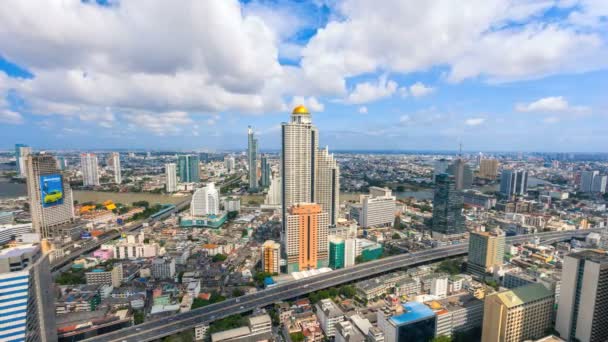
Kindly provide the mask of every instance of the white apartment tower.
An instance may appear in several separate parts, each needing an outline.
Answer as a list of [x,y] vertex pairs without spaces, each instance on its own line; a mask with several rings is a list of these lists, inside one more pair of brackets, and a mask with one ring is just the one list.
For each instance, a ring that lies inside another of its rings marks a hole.
[[266,198],[265,199],[265,205],[281,205],[281,198],[282,180],[281,176],[275,173],[273,174]]
[[328,213],[330,226],[335,226],[338,220],[339,208],[339,192],[340,188],[339,183],[339,167],[332,154],[329,153],[328,147],[325,148],[318,151],[318,155],[316,173],[315,177],[317,185],[315,188],[315,196],[316,202],[320,204],[324,211]]
[[168,193],[172,193],[177,191],[177,168],[175,163],[167,163],[166,165],[165,163],[166,185],[166,192]]
[[120,158],[120,154],[117,152],[113,152],[111,155],[111,162],[114,174],[114,180],[116,184],[121,184],[122,182],[121,171]]
[[215,187],[214,183],[208,183],[205,187],[197,189],[194,193],[192,197],[191,204],[191,215],[196,216],[217,215],[219,212],[219,192]]
[[25,166],[27,174],[27,185],[33,229],[42,238],[47,238],[55,236],[54,228],[74,222],[74,213],[72,193],[69,182],[63,180],[61,172],[57,167],[56,159],[51,155],[47,154],[29,154],[27,158]]
[[83,180],[83,186],[96,186],[100,184],[99,179],[98,167],[98,163],[97,156],[92,153],[82,153],[81,156],[81,165]]

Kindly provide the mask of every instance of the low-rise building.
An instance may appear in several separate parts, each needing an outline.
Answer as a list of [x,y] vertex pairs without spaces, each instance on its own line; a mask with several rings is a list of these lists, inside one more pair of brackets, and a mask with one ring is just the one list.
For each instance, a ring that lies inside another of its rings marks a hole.
[[322,329],[327,337],[335,337],[335,327],[336,323],[341,322],[345,320],[344,314],[336,304],[330,299],[322,299],[316,306],[316,314],[320,323]]

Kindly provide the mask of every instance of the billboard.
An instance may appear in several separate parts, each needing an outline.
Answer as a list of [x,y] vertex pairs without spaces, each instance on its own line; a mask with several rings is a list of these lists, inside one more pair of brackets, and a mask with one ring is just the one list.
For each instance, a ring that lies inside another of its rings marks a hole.
[[40,187],[42,207],[48,207],[63,204],[63,198],[64,198],[62,182],[62,176],[59,174],[52,174],[48,175],[40,175]]

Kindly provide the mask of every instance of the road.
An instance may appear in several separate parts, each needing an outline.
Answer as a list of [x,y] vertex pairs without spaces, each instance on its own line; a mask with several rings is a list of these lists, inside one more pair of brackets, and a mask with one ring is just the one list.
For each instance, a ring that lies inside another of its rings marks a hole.
[[[399,269],[437,261],[447,258],[466,255],[469,244],[445,246],[422,251],[394,256],[357,265],[349,268],[341,269],[296,281],[289,282],[251,294],[231,299],[187,312],[148,322],[135,326],[88,339],[84,341],[107,342],[120,342],[150,341],[181,332],[194,327],[202,323],[208,323],[235,314],[247,312],[259,307],[270,305],[276,302],[305,295],[311,292]],[[600,229],[554,232],[507,237],[508,244],[528,241],[536,235],[543,241],[553,241],[568,240],[574,237],[583,237],[592,232],[599,232]]]
[[85,254],[93,251],[106,242],[119,238],[124,233],[134,231],[143,227],[143,223],[149,223],[165,219],[172,214],[177,212],[190,204],[190,195],[177,204],[175,208],[156,218],[149,218],[138,224],[134,224],[130,226],[124,226],[122,230],[109,233],[96,240],[89,240],[80,248],[74,251],[68,255],[54,261],[51,266],[51,270],[54,275],[65,270],[67,266],[70,267],[71,262]]

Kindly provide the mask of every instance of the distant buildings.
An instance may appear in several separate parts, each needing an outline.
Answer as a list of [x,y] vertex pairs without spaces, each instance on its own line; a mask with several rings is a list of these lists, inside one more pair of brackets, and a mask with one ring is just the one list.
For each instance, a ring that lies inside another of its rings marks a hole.
[[581,171],[581,176],[580,191],[586,193],[605,193],[606,191],[608,176],[599,174],[599,171]]
[[563,265],[561,287],[555,327],[561,337],[568,341],[595,342],[608,340],[608,256],[604,253],[590,250],[569,254],[564,258]]
[[208,183],[205,187],[197,189],[194,193],[192,197],[190,211],[191,211],[191,215],[195,217],[199,216],[214,215],[218,215],[220,210],[219,207],[220,202],[219,199],[219,192],[215,187],[214,183]]
[[281,205],[281,198],[282,180],[279,174],[273,174],[271,179],[270,184],[267,195],[266,195],[264,204],[274,206]]
[[110,159],[114,174],[114,182],[117,184],[121,184],[122,182],[121,172],[120,155],[118,152],[113,152],[111,153],[111,157]]
[[472,185],[473,179],[473,173],[471,169],[465,160],[459,157],[452,162],[447,169],[447,173],[454,177],[456,190],[470,189]]
[[496,179],[498,172],[498,167],[499,165],[498,160],[494,159],[481,159],[479,165],[479,170],[478,177],[480,178],[492,180]]
[[51,155],[47,154],[29,154],[27,158],[26,164],[28,197],[30,202],[30,210],[32,221],[34,231],[39,234],[42,239],[61,235],[58,230],[63,226],[68,225],[74,222],[74,211],[72,195],[72,191],[67,181],[64,181],[63,176],[57,166],[55,158]]
[[469,243],[467,269],[470,273],[483,278],[487,272],[491,272],[495,266],[499,266],[503,264],[503,262],[505,251],[505,233],[501,230],[497,228],[487,232],[471,232],[469,236]]
[[316,183],[315,188],[315,201],[321,205],[324,211],[329,214],[329,226],[335,226],[337,222],[339,213],[339,199],[340,185],[339,181],[340,173],[339,167],[332,154],[330,154],[327,147],[324,149],[319,149],[317,155],[317,165],[315,177]]
[[0,302],[0,310],[1,314],[0,341],[34,341],[47,342],[57,341],[57,329],[55,321],[55,307],[51,273],[48,255],[42,254],[38,245],[23,245],[0,250]]
[[231,174],[232,173],[235,171],[235,159],[233,156],[229,155],[228,155],[224,157],[224,163],[227,173]]
[[253,192],[257,191],[259,185],[257,172],[258,172],[257,162],[258,148],[258,141],[255,137],[255,134],[252,127],[250,125],[248,128],[248,147],[247,152],[249,172],[249,190]]
[[280,244],[276,242],[271,240],[266,240],[262,247],[263,252],[262,263],[262,267],[263,271],[272,274],[276,273],[280,273]]
[[297,236],[297,239],[289,240],[286,245],[287,263],[288,273],[313,269],[328,266],[328,245],[327,236],[329,218],[327,213],[322,211],[321,205],[310,203],[300,203],[292,206],[286,218],[286,231],[292,236]]
[[386,227],[394,225],[396,207],[395,206],[396,197],[392,196],[392,192],[389,188],[369,187],[370,195],[361,195],[359,203],[351,206],[351,217],[359,222],[359,225],[364,228],[371,227]]
[[151,272],[152,276],[156,279],[170,279],[174,277],[176,272],[175,267],[175,259],[171,258],[157,258],[152,261],[151,268]]
[[431,309],[422,303],[416,302],[409,302],[402,305],[398,305],[395,307],[387,307],[377,312],[378,327],[384,331],[385,342],[427,341],[431,341],[435,336],[436,316]]
[[500,188],[501,193],[506,196],[510,199],[515,196],[520,195],[525,195],[527,191],[528,185],[528,175],[527,171],[523,170],[503,170],[501,175]]
[[465,205],[481,208],[488,210],[493,208],[496,205],[497,201],[496,197],[492,195],[487,195],[480,192],[476,190],[465,190],[463,193],[463,200]]
[[165,188],[167,193],[172,193],[177,191],[177,168],[175,163],[169,163],[165,164],[165,171],[166,181]]
[[482,342],[522,341],[539,338],[545,336],[552,323],[554,300],[554,294],[541,284],[528,285],[492,294],[485,298],[482,337]]
[[458,234],[462,234],[465,232],[464,217],[462,214],[463,202],[463,197],[462,192],[457,190],[455,184],[454,177],[447,174],[441,174],[436,177],[436,185],[434,194],[433,205],[432,228],[433,235],[441,235],[446,236]]
[[434,166],[433,179],[434,181],[438,175],[442,174],[447,172],[449,165],[449,160],[445,159],[441,158],[443,159],[435,160]]
[[179,155],[178,158],[178,168],[179,180],[183,183],[200,182],[200,164],[199,157],[194,155]]
[[263,155],[262,155],[260,163],[261,165],[261,172],[260,183],[261,187],[266,188],[270,187],[271,177],[271,172],[272,172],[267,156]]
[[83,186],[96,186],[100,185],[99,179],[98,164],[98,160],[96,155],[92,153],[82,153],[81,156],[81,168],[83,180]]
[[31,154],[31,147],[28,146],[23,144],[16,144],[15,147],[15,154],[17,173],[19,175],[22,177],[26,177],[26,168],[25,166],[27,158],[28,155]]
[[211,342],[224,342],[247,341],[267,341],[271,340],[273,336],[272,331],[272,322],[270,316],[266,314],[263,315],[248,317],[248,325],[246,326],[223,331],[211,334]]
[[121,263],[115,263],[110,269],[106,268],[96,268],[89,272],[85,272],[86,285],[110,285],[116,288],[120,286],[123,280],[123,268]]

